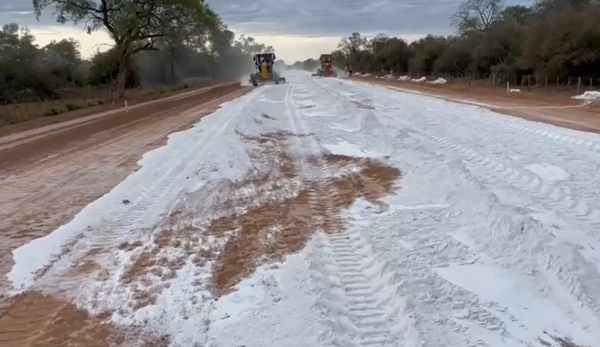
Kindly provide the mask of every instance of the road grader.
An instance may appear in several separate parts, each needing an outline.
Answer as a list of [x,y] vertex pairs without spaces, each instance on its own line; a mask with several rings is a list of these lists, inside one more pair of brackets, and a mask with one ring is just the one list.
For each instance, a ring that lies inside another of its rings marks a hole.
[[326,77],[337,77],[337,73],[335,69],[334,69],[332,65],[333,61],[333,55],[331,54],[322,54],[319,59],[321,65],[316,74],[311,75],[313,76]]
[[249,82],[255,87],[260,85],[269,84],[278,84],[286,82],[285,78],[280,76],[278,72],[274,71],[274,65],[276,58],[275,53],[259,53],[254,56],[254,59],[256,70],[258,71],[250,75]]

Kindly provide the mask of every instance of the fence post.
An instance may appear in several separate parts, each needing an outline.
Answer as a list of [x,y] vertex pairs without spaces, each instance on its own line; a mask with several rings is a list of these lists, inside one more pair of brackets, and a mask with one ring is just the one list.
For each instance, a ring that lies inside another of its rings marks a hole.
[[495,88],[495,84],[496,78],[495,72],[492,76],[493,77],[492,80],[492,87]]
[[577,93],[578,95],[580,94],[581,84],[581,77],[578,77]]
[[510,92],[510,83],[508,80],[507,82],[506,91],[508,95]]

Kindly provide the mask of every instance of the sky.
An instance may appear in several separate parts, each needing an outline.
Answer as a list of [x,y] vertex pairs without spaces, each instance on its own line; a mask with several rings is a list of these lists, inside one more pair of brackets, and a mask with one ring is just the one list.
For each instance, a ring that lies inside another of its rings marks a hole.
[[[252,36],[258,41],[274,47],[278,57],[289,63],[299,60],[318,57],[321,53],[330,52],[336,48],[340,39],[356,31],[368,36],[373,36],[380,33],[401,37],[410,42],[428,34],[451,34],[455,31],[451,26],[449,17],[463,0],[253,0],[206,0],[214,11],[219,14],[232,30],[237,33]],[[51,41],[71,37],[79,41],[83,55],[88,57],[98,50],[107,50],[111,41],[107,34],[102,31],[89,35],[77,27],[56,24],[50,13],[45,14],[37,21],[33,13],[31,0],[0,0],[0,24],[15,22],[30,29],[36,37],[38,45],[45,45]],[[507,5],[521,4],[526,5],[533,1],[523,0],[504,0]]]

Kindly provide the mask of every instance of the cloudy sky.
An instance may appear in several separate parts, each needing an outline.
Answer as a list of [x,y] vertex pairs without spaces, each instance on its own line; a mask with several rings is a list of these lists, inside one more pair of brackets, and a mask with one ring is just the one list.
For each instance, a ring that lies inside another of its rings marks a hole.
[[[206,0],[235,32],[253,36],[262,42],[274,46],[279,57],[289,62],[318,56],[320,53],[334,50],[341,37],[347,36],[355,30],[370,36],[381,32],[402,37],[409,41],[419,38],[428,33],[441,34],[452,34],[454,29],[450,27],[449,17],[455,10],[462,0],[246,0]],[[16,22],[31,29],[38,39],[40,46],[52,40],[73,37],[80,41],[84,55],[89,56],[96,50],[105,50],[111,40],[102,31],[89,36],[78,28],[56,25],[50,14],[45,15],[38,22],[31,11],[31,0],[0,0],[0,24]],[[505,4],[528,4],[532,2],[527,0],[505,0]]]

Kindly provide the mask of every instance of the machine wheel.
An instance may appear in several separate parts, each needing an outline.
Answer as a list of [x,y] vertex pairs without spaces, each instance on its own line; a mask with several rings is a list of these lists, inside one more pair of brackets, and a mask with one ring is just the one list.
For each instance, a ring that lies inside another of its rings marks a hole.
[[253,73],[250,77],[251,84],[255,87],[259,86],[258,85],[258,83],[255,75]]

